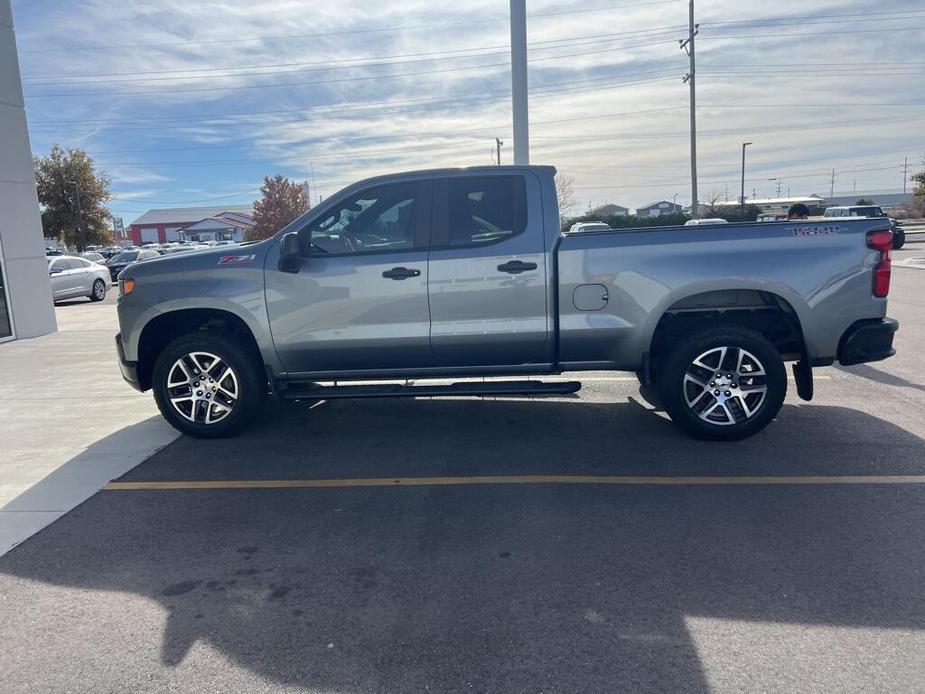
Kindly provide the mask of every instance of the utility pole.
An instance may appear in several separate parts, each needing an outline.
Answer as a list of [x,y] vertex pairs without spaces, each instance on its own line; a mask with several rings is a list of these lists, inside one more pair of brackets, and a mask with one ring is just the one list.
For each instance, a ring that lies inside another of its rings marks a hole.
[[496,137],[495,139],[496,147],[496,163],[499,167],[501,164],[501,148],[504,143],[501,139]]
[[907,191],[908,171],[908,157],[904,157],[903,174],[903,195],[905,195]]
[[754,143],[750,142],[744,142],[742,145],[741,181],[740,214],[740,221],[744,221],[745,211],[745,167],[746,147]]
[[687,39],[679,41],[681,49],[685,50],[689,58],[690,64],[689,71],[682,80],[689,85],[690,101],[690,128],[691,150],[691,185],[692,197],[691,214],[696,220],[699,216],[697,170],[696,134],[696,110],[695,61],[695,37],[699,32],[699,25],[695,24],[694,17],[694,0],[689,0],[689,33]]
[[529,164],[529,130],[528,97],[527,44],[526,19],[526,0],[510,0],[510,12],[513,126],[514,148],[514,164],[525,165]]
[[776,182],[777,197],[780,198],[781,194],[782,184],[782,179],[778,177],[773,178],[769,178],[768,181],[771,182]]
[[836,177],[836,170],[833,168],[831,172],[830,183],[830,197],[829,202],[831,203],[834,198],[834,188]]

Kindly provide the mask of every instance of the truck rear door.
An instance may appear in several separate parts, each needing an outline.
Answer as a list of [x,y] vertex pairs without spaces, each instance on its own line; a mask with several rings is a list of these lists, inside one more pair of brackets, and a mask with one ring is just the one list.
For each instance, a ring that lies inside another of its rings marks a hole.
[[539,180],[531,174],[504,172],[492,174],[482,172],[475,175],[448,173],[435,177],[431,246],[428,263],[428,290],[431,320],[431,344],[436,364],[451,367],[547,364],[551,362],[552,344],[549,334],[546,255],[543,219]]

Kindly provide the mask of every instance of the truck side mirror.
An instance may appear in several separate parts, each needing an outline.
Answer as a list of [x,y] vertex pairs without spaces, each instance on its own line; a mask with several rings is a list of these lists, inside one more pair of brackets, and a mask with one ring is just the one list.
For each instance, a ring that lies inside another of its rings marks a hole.
[[298,273],[301,259],[301,252],[299,236],[298,232],[289,232],[282,237],[281,242],[278,269],[283,272],[293,273]]

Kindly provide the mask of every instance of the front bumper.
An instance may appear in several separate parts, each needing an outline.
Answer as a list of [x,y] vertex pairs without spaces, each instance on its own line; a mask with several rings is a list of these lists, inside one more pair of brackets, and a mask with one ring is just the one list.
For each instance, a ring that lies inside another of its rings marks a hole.
[[130,362],[126,360],[121,339],[121,334],[117,334],[115,338],[120,368],[124,380],[137,390],[142,391],[139,381],[137,371],[137,362]]
[[892,346],[894,335],[900,325],[897,320],[889,318],[858,321],[846,330],[840,341],[838,352],[838,361],[845,366],[869,362],[879,361],[893,356],[896,351]]

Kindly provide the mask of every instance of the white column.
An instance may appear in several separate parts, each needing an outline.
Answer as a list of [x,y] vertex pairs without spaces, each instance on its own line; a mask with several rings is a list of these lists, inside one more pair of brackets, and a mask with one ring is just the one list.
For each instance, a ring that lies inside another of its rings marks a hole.
[[3,164],[0,174],[0,246],[2,250],[4,280],[7,287],[14,334],[18,338],[27,338],[55,332],[56,324],[46,258],[44,252],[43,234],[36,191],[13,24],[11,0],[0,0],[0,160]]
[[526,0],[510,0],[511,46],[512,81],[514,154],[514,163],[520,165],[529,164],[528,72],[527,65],[526,4]]

